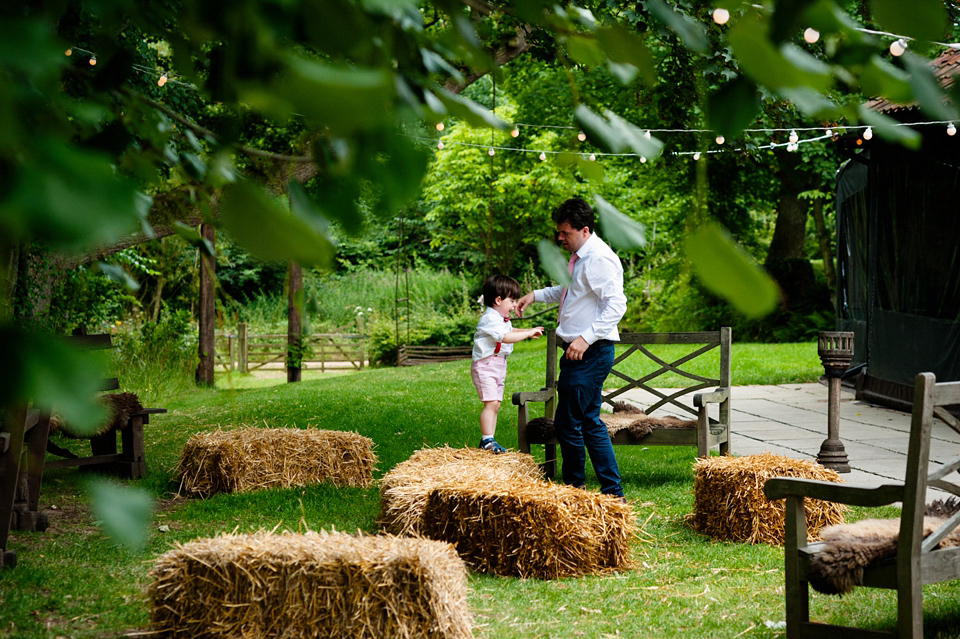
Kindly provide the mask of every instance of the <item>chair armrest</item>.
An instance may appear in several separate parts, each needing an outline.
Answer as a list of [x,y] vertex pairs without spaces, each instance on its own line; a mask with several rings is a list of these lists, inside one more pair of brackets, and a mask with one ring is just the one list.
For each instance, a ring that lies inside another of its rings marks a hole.
[[555,389],[541,389],[540,391],[532,392],[515,392],[512,396],[512,404],[519,406],[529,402],[545,402],[553,398],[555,393]]
[[726,387],[721,387],[712,392],[700,393],[694,394],[693,399],[694,406],[700,407],[712,403],[720,403],[729,399],[730,397],[730,389]]
[[904,499],[904,484],[887,484],[872,488],[846,485],[825,481],[796,478],[777,477],[767,480],[764,485],[764,492],[767,498],[772,500],[781,499],[789,496],[810,498],[857,506],[870,507],[888,505]]

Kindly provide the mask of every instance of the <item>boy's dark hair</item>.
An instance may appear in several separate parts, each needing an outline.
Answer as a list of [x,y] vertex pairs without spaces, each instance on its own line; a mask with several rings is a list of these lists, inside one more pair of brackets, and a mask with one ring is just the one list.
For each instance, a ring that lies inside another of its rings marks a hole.
[[567,200],[553,210],[552,215],[552,219],[555,224],[559,225],[565,222],[569,224],[573,229],[579,230],[586,227],[593,233],[595,229],[595,222],[594,211],[586,201],[581,198],[572,198]]
[[522,292],[519,283],[511,277],[499,274],[496,274],[489,277],[485,282],[482,290],[483,294],[484,304],[489,307],[494,306],[497,296],[503,299],[510,298],[517,300],[522,296]]

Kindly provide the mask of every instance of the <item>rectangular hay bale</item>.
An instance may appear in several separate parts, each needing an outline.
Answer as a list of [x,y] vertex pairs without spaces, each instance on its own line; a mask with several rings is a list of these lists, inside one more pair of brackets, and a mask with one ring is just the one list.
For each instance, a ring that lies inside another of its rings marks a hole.
[[[765,480],[775,477],[793,477],[838,482],[842,481],[839,474],[812,461],[800,460],[768,453],[741,457],[725,456],[698,459],[695,463],[694,496],[694,512],[686,516],[687,524],[696,531],[719,540],[776,545],[782,545],[784,540],[785,501],[781,500],[769,501],[763,491]],[[807,515],[808,535],[812,541],[817,539],[820,530],[826,526],[843,522],[846,509],[844,505],[820,500],[807,499],[804,503]]]
[[466,563],[474,569],[499,575],[551,579],[601,573],[631,568],[629,542],[637,535],[637,523],[631,506],[617,497],[586,491],[582,489],[518,476],[501,482],[478,486],[467,477],[459,485],[450,483],[431,490],[423,515],[423,534],[430,538],[452,543]]
[[471,639],[473,635],[467,604],[466,567],[449,544],[430,540],[387,536],[356,536],[338,533],[277,534],[263,532],[252,534],[227,534],[185,543],[159,557],[149,576],[153,579],[148,588],[153,635],[171,639],[225,639],[229,638],[340,639],[344,637],[363,639]]
[[192,435],[182,449],[177,469],[181,492],[204,497],[219,493],[245,492],[262,488],[300,486],[327,481],[337,485],[364,487],[371,486],[377,460],[371,439],[352,432],[315,429],[279,428],[246,428],[234,430],[220,430]]
[[378,522],[387,533],[402,535],[421,535],[423,514],[430,492],[435,488],[450,482],[458,483],[467,478],[476,486],[491,484],[496,485],[516,477],[542,479],[542,472],[539,466],[529,454],[510,452],[495,455],[488,451],[470,448],[439,447],[422,449],[416,452],[407,460],[397,465],[383,477],[380,487],[381,502]]

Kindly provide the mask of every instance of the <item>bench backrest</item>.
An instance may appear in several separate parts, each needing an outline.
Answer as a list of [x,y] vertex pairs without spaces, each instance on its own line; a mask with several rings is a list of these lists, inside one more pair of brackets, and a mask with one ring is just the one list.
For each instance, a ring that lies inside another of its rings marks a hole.
[[[717,331],[646,333],[620,332],[620,353],[616,358],[610,375],[607,379],[602,400],[610,405],[628,391],[636,389],[644,391],[655,398],[652,404],[642,407],[648,415],[663,407],[671,407],[696,416],[699,410],[692,403],[693,394],[703,390],[721,387],[729,388],[731,384],[731,361],[730,356],[731,328],[724,327]],[[555,331],[551,329],[547,334],[546,387],[554,390],[557,385],[557,362],[562,353],[559,349]],[[702,356],[714,357],[713,350],[719,350],[719,366],[707,369],[716,372],[715,376],[689,371],[689,365]],[[681,388],[672,388],[667,392],[660,391],[657,386],[672,387],[677,383],[662,383],[665,375],[676,375],[689,384]],[[681,351],[668,357],[660,356],[651,349],[656,345],[679,345]],[[640,356],[645,358],[643,369],[649,369],[652,362],[654,370],[642,373],[635,378],[630,364]]]
[[931,443],[935,416],[948,424],[954,430],[960,434],[960,421],[946,410],[945,406],[960,405],[960,382],[949,382],[937,383],[933,373],[921,373],[916,376],[910,436],[904,487],[904,495],[898,551],[898,558],[917,558],[920,554],[933,550],[940,541],[960,525],[960,512],[952,516],[937,530],[924,539],[922,525],[926,503],[928,486],[960,497],[960,478],[956,473],[960,466],[960,456],[956,456],[930,470]]

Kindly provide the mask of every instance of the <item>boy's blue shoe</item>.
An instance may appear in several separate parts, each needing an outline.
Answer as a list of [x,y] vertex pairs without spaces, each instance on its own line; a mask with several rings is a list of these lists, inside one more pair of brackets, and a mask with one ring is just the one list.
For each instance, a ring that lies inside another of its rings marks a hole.
[[508,451],[498,443],[492,438],[483,438],[480,443],[479,448],[483,450],[487,450],[497,454],[504,453]]

